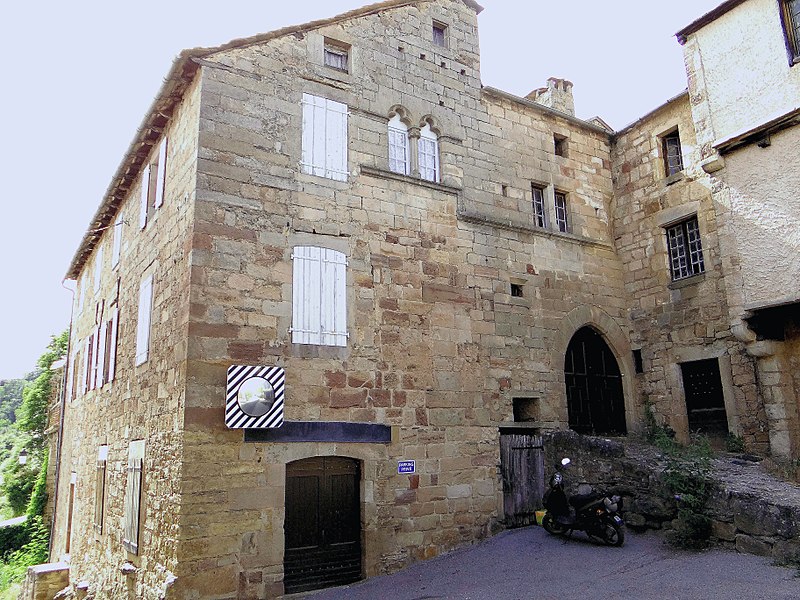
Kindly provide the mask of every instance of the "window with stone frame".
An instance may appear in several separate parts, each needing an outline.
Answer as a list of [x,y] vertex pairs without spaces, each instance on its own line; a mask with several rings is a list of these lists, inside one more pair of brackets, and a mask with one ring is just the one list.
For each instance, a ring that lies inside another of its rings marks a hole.
[[545,189],[532,183],[532,203],[533,209],[534,225],[541,228],[547,228],[547,223],[545,201]]
[[324,45],[324,62],[325,66],[347,73],[349,70],[349,46],[341,42],[325,38]]
[[685,279],[703,273],[705,269],[697,215],[666,228],[670,267],[673,281]]
[[662,154],[664,162],[665,176],[669,177],[684,170],[681,144],[678,129],[676,129],[662,136],[661,135]]
[[447,47],[447,25],[436,21],[434,21],[432,27],[432,33],[433,41],[434,45],[441,47]]
[[389,164],[389,170],[396,173],[407,175],[410,173],[410,164],[409,141],[408,126],[404,123],[399,115],[395,114],[390,120],[388,124]]
[[554,197],[555,218],[557,230],[566,234],[570,231],[570,227],[568,213],[567,194],[555,190]]
[[781,0],[781,14],[782,22],[788,53],[792,64],[800,63],[800,0]]
[[434,182],[440,182],[439,146],[437,134],[432,129],[430,124],[426,123],[420,130],[420,137],[418,141],[418,162],[420,177],[423,179]]

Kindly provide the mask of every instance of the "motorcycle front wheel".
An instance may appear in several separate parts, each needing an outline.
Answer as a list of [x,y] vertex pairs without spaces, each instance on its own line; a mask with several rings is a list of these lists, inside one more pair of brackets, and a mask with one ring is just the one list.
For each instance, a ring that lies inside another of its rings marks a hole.
[[601,538],[605,544],[610,546],[619,547],[624,544],[625,536],[625,531],[624,526],[611,521],[603,522],[603,530]]
[[562,535],[567,532],[567,528],[556,521],[551,513],[548,511],[544,516],[542,520],[542,525],[545,530],[549,533],[553,535]]

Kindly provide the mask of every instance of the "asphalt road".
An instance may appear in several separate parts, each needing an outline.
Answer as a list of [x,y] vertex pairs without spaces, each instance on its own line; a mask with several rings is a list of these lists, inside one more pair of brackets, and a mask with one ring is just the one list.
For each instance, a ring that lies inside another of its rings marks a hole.
[[793,569],[774,566],[770,559],[721,550],[693,553],[676,551],[664,545],[662,537],[655,533],[637,534],[627,530],[626,544],[621,548],[604,547],[590,542],[580,532],[567,540],[551,536],[538,526],[504,532],[480,544],[414,565],[396,574],[374,578],[352,585],[309,594],[308,598],[316,600],[570,600],[623,598],[628,599],[704,599],[725,600],[800,599],[800,580]]

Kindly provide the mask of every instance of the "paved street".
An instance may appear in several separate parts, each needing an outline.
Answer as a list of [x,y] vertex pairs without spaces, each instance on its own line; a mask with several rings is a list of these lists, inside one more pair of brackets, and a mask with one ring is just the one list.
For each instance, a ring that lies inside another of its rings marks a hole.
[[352,586],[322,591],[308,596],[312,600],[494,600],[627,598],[632,600],[647,599],[800,599],[800,578],[795,578],[796,570],[773,566],[771,559],[718,550],[699,553],[677,552],[664,545],[660,536],[654,533],[635,534],[628,530],[625,547],[611,548],[590,543],[580,532],[568,541],[550,536],[538,526],[504,532],[485,542],[411,567],[391,576],[378,577]]

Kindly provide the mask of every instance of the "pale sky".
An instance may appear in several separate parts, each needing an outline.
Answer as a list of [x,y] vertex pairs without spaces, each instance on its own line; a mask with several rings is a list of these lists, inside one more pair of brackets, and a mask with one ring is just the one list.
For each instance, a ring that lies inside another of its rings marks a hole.
[[[226,41],[331,16],[363,6],[372,0],[306,0],[291,2],[227,0],[139,0],[135,2],[30,0],[7,3],[0,26],[0,47],[4,61],[0,107],[4,120],[0,165],[5,210],[0,225],[0,273],[4,283],[0,303],[0,379],[18,377],[32,370],[52,335],[70,326],[71,293],[60,285],[72,257],[137,128],[177,53],[184,48],[219,45]],[[673,0],[668,3],[638,0],[575,1],[529,0],[481,0],[485,9],[479,18],[483,84],[523,96],[553,75],[573,81],[577,116],[587,118],[598,115],[619,130],[686,88],[681,49],[673,34],[719,4],[722,0]]]

